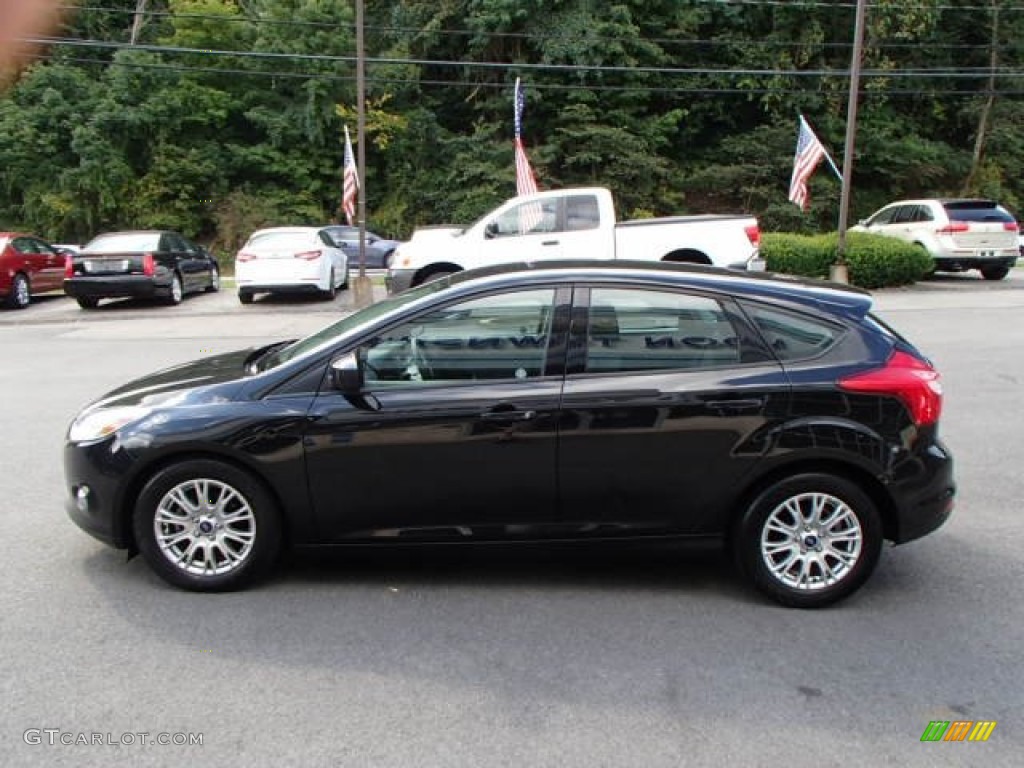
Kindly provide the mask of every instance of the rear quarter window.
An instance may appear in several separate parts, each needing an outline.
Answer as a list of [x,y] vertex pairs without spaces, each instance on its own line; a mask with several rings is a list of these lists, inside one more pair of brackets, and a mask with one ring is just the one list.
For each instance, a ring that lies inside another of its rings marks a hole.
[[791,361],[813,358],[825,353],[837,344],[847,330],[842,325],[788,310],[756,304],[744,304],[744,308],[755,326],[778,359],[782,361]]

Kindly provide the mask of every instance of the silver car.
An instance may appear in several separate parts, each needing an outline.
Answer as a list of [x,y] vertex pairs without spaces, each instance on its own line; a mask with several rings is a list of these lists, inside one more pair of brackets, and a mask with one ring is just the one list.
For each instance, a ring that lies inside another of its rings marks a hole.
[[924,199],[899,201],[889,204],[850,230],[890,236],[918,245],[928,251],[934,261],[936,271],[962,272],[971,269],[979,269],[986,280],[1001,280],[1006,276],[1020,255],[1019,228],[1014,216],[994,201],[982,199]]

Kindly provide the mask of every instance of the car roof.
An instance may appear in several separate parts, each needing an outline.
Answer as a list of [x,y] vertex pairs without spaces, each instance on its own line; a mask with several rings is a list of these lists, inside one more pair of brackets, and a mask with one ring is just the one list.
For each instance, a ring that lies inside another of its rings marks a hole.
[[616,281],[657,282],[713,291],[752,298],[774,298],[855,317],[862,317],[869,311],[873,301],[869,291],[849,285],[774,273],[746,272],[693,264],[616,260],[552,260],[504,264],[456,273],[450,277],[452,286],[489,281],[499,286],[556,280],[561,282]]
[[273,227],[256,230],[249,236],[251,237],[264,234],[279,233],[283,234],[290,233],[304,234],[309,233],[315,233],[324,229],[324,227],[310,226],[283,226],[281,227]]

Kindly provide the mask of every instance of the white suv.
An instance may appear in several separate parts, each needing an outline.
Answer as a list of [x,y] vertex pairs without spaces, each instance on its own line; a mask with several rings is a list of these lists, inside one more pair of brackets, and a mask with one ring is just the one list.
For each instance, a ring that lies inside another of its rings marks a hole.
[[936,271],[963,271],[977,268],[987,280],[1002,280],[1015,264],[1020,253],[1019,226],[1011,213],[993,201],[980,199],[926,199],[900,201],[889,204],[851,229],[898,238],[923,247],[934,259]]

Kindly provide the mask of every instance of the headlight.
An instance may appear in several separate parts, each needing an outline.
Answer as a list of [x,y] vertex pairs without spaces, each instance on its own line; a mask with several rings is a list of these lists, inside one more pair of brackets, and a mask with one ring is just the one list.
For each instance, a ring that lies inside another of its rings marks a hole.
[[101,408],[81,414],[75,419],[70,428],[68,438],[71,442],[89,442],[99,440],[113,434],[127,424],[143,418],[151,412],[151,408],[139,406],[122,406],[124,407]]

